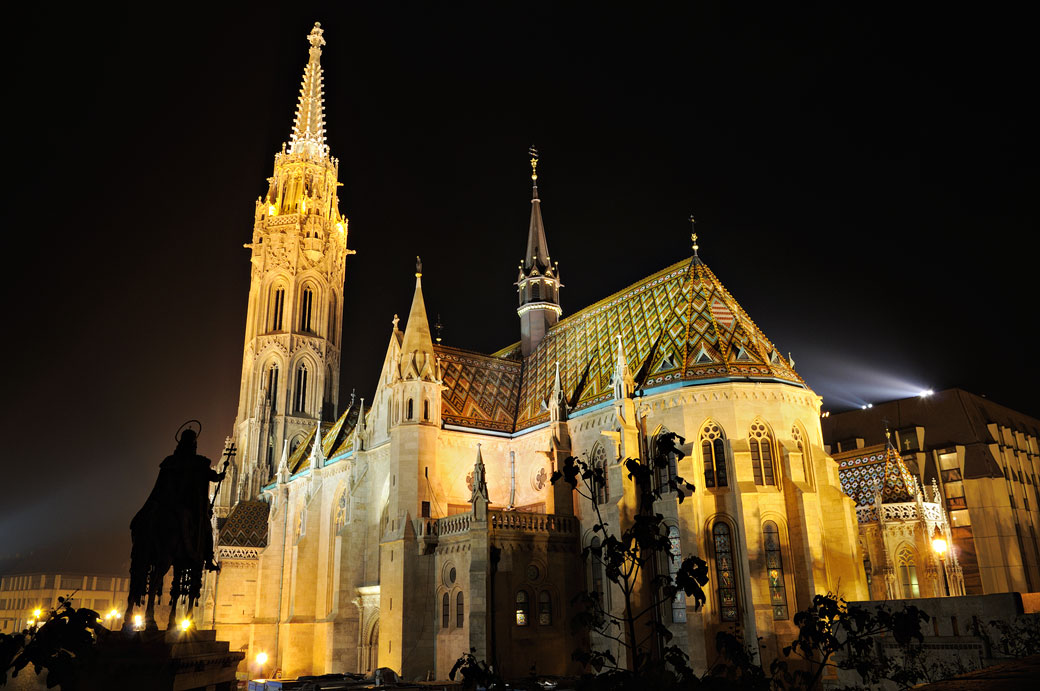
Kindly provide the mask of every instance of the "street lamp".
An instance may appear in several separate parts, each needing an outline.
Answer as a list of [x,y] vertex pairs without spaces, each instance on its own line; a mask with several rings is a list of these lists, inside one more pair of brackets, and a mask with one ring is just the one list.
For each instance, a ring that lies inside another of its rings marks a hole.
[[948,545],[947,541],[937,525],[932,538],[932,546],[938,557],[940,562],[943,578],[945,593],[948,597],[950,594],[948,580],[945,563],[945,556],[948,549]]
[[268,653],[261,651],[256,655],[255,659],[256,663],[259,668],[260,677],[265,677],[264,672],[264,667],[268,659]]

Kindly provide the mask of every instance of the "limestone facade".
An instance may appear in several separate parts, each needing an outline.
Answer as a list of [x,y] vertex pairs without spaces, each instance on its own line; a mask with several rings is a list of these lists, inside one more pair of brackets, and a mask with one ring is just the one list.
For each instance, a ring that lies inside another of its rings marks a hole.
[[[573,315],[562,317],[558,304],[559,268],[550,262],[538,195],[534,188],[526,258],[517,281],[521,340],[490,356],[433,342],[424,302],[421,264],[416,268],[414,297],[405,325],[394,318],[376,391],[370,401],[352,400],[335,420],[320,421],[320,397],[312,398],[305,417],[257,413],[257,401],[267,400],[267,356],[291,374],[299,361],[330,369],[329,382],[338,376],[339,311],[327,320],[334,330],[262,336],[259,315],[269,314],[270,286],[283,277],[290,292],[312,279],[320,305],[334,312],[342,302],[342,261],[347,251],[331,186],[315,222],[284,205],[296,188],[274,183],[258,209],[239,423],[236,492],[221,495],[216,523],[220,573],[211,575],[204,592],[203,622],[247,655],[251,675],[292,675],[392,668],[408,679],[445,676],[458,656],[472,648],[508,676],[576,671],[570,652],[589,641],[571,629],[572,597],[581,590],[607,587],[600,565],[581,559],[597,519],[592,502],[548,478],[566,455],[584,456],[606,469],[608,480],[593,497],[609,525],[618,526],[629,517],[634,495],[621,465],[624,458],[647,458],[660,434],[671,431],[684,437],[686,456],[667,471],[693,482],[698,490],[681,504],[670,495],[655,507],[666,517],[675,559],[698,554],[710,564],[709,601],[699,611],[682,597],[655,614],[702,669],[713,655],[716,631],[737,628],[750,641],[760,638],[771,656],[796,632],[791,617],[817,593],[836,592],[850,600],[867,598],[854,501],[842,491],[836,465],[823,447],[819,399],[695,253]],[[323,255],[295,254],[296,270],[267,274],[266,254],[283,213],[295,217],[281,242],[304,248],[309,227],[320,229]],[[334,172],[314,150],[293,145],[275,164],[298,166],[304,173]],[[290,375],[276,400],[293,401],[298,381]],[[304,79],[321,72],[313,49]],[[271,659],[262,671],[251,662],[260,651]],[[619,610],[622,598],[607,588],[608,605]],[[593,633],[593,644],[610,644]]]

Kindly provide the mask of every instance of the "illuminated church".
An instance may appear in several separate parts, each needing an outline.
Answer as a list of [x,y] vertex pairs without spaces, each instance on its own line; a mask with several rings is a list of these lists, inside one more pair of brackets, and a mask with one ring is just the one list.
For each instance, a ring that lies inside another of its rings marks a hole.
[[455,659],[472,648],[507,676],[576,672],[570,653],[584,641],[571,631],[572,597],[581,590],[605,590],[609,607],[622,607],[598,563],[583,563],[581,549],[592,541],[593,507],[565,485],[553,486],[548,479],[562,457],[581,455],[607,471],[593,498],[614,527],[632,490],[619,462],[628,457],[646,458],[660,434],[670,431],[685,437],[687,455],[667,470],[696,483],[697,491],[680,505],[670,494],[654,508],[666,517],[674,558],[656,566],[666,571],[687,555],[700,555],[710,566],[707,603],[699,610],[680,596],[656,614],[701,670],[713,658],[716,631],[737,628],[772,656],[796,633],[791,617],[818,593],[836,592],[853,601],[867,597],[854,500],[842,492],[837,466],[822,447],[820,400],[700,258],[662,259],[661,270],[571,315],[560,309],[560,268],[550,257],[535,173],[525,256],[517,274],[519,340],[490,355],[442,345],[433,338],[424,302],[421,265],[417,266],[413,301],[406,320],[394,319],[373,400],[338,401],[348,223],[338,208],[338,163],[326,146],[321,67],[322,29],[314,25],[291,139],[276,156],[266,191],[256,205],[250,249],[251,273],[239,407],[232,440],[239,453],[217,500],[215,525],[220,572],[208,576],[199,627],[212,627],[252,662],[261,651],[269,657],[263,669],[249,662],[252,676],[395,669],[406,679],[445,678]]

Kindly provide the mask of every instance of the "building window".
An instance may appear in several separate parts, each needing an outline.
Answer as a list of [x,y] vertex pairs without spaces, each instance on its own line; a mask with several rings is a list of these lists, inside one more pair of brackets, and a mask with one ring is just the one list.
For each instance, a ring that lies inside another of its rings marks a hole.
[[305,364],[300,364],[296,377],[296,393],[294,401],[294,410],[299,413],[305,412],[306,408],[308,376],[308,370]]
[[792,427],[792,436],[798,450],[802,456],[802,463],[805,482],[811,486],[812,484],[812,465],[810,451],[804,435],[800,425],[796,424]]
[[267,390],[268,404],[272,411],[276,410],[277,406],[277,399],[278,377],[279,373],[277,365],[273,365],[268,369],[267,386]]
[[538,614],[539,612],[539,625],[547,626],[552,624],[552,611],[551,596],[549,592],[545,590],[542,590],[539,595]]
[[424,401],[424,421],[430,421],[430,403],[428,399]]
[[407,420],[412,420],[414,411],[413,410],[414,406],[413,399],[408,399],[406,409],[407,412],[406,417]]
[[912,551],[908,546],[904,546],[897,552],[897,563],[904,597],[912,598],[916,598],[920,597],[920,592],[914,556]]
[[701,444],[702,460],[704,468],[705,486],[710,487],[728,487],[728,477],[725,458],[724,433],[717,423],[710,421],[701,429]]
[[659,455],[666,452],[659,441],[669,431],[662,426],[654,436],[653,443],[651,447],[657,485],[659,491],[665,492],[670,490],[669,482],[677,476],[677,467],[676,454],[671,451],[667,451],[667,463],[662,465],[658,465]]
[[751,426],[749,441],[753,468],[754,481],[756,485],[773,486],[777,484],[773,456],[773,441],[766,425],[760,421],[756,421]]
[[717,578],[717,587],[720,605],[720,619],[725,622],[736,622],[738,615],[738,605],[732,542],[730,528],[727,523],[718,520],[713,527],[713,537]]
[[301,299],[300,324],[300,330],[304,332],[312,332],[312,321],[314,302],[314,292],[309,286],[303,290]]
[[788,612],[779,531],[775,522],[767,521],[763,526],[764,541],[767,575],[770,597],[774,620],[788,620]]
[[595,494],[595,500],[597,504],[606,504],[609,499],[609,483],[607,474],[608,470],[607,465],[607,457],[605,447],[602,443],[597,443],[592,452],[593,481]]
[[587,566],[590,577],[591,592],[598,598],[602,606],[606,607],[606,598],[604,589],[603,574],[603,565],[600,556],[600,539],[598,536],[593,538],[590,544],[588,563]]
[[532,283],[532,301],[540,301],[540,285],[537,281]]
[[[668,531],[669,546],[668,553],[668,573],[672,583],[676,583],[676,576],[681,566],[682,557],[680,532],[678,526],[669,526]],[[672,621],[676,623],[682,623],[687,622],[685,594],[680,588],[672,599],[671,607],[672,611]]]
[[335,309],[336,299],[334,293],[330,297],[328,316],[328,324],[327,337],[329,341],[335,344],[336,336],[336,331],[335,327],[336,323],[336,318]]
[[333,526],[333,534],[336,535],[346,525],[348,516],[347,513],[348,504],[346,491],[344,489],[340,494],[334,509]]
[[284,287],[278,287],[273,291],[271,303],[269,326],[269,331],[282,331],[282,321],[284,309],[285,295],[285,291]]
[[445,629],[449,628],[450,620],[450,607],[449,594],[445,592],[442,597],[442,628]]
[[529,621],[529,609],[530,605],[529,598],[527,591],[522,589],[516,592],[515,601],[515,617],[517,626],[527,626]]
[[457,593],[456,600],[456,627],[462,628],[464,624],[464,597],[461,591]]

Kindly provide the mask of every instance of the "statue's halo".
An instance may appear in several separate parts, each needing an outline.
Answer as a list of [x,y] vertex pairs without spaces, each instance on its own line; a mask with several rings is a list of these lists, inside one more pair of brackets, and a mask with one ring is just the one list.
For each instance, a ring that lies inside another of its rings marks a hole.
[[175,439],[179,444],[183,432],[187,429],[191,429],[195,432],[197,440],[201,436],[202,426],[200,421],[193,419],[182,424],[175,435]]

